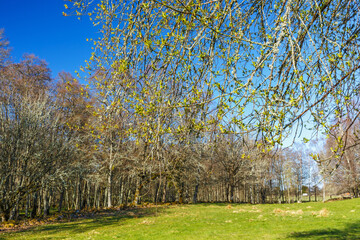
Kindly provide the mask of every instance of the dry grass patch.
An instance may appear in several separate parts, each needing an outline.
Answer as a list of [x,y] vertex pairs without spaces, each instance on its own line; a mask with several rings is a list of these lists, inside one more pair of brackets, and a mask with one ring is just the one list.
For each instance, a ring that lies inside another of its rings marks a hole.
[[237,209],[239,210],[234,210],[233,213],[238,213],[247,212],[247,210],[243,209]]
[[325,208],[321,209],[323,210],[317,211],[312,212],[312,215],[318,217],[328,217],[330,215],[330,211]]
[[242,209],[234,210],[233,213],[240,213],[244,212],[253,213],[261,213],[262,211],[262,210],[257,208],[254,206],[250,209]]
[[132,216],[133,217],[137,215],[133,212],[129,211],[128,213],[127,211],[127,215]]
[[259,209],[255,210],[250,210],[247,212],[255,213],[259,213],[263,211]]
[[273,210],[273,212],[275,215],[288,216],[300,215],[304,214],[303,210],[302,209],[298,210],[284,210],[277,208]]
[[146,219],[139,223],[139,224],[144,225],[149,225],[154,223],[155,222],[150,220]]
[[273,210],[273,213],[277,214],[278,213],[283,213],[286,211],[278,208],[277,208]]

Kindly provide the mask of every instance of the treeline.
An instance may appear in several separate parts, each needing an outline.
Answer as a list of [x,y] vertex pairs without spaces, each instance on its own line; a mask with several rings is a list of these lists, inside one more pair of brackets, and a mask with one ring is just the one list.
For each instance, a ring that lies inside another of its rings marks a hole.
[[[108,113],[97,93],[93,92],[66,73],[61,73],[57,82],[51,79],[50,70],[45,62],[32,55],[25,55],[21,62],[15,63],[4,57],[8,52],[3,40],[3,56],[0,71],[0,209],[2,220],[17,219],[21,213],[26,217],[49,216],[50,209],[65,210],[133,206],[149,202],[157,204],[171,202],[186,203],[215,202],[274,203],[301,201],[303,192],[317,194],[318,179],[309,173],[317,170],[311,161],[305,162],[300,151],[294,152],[277,149],[269,150],[261,141],[257,141],[249,135],[221,131],[216,124],[196,129],[192,121],[167,116],[166,124],[167,128],[184,128],[184,131],[164,131],[152,136],[151,131],[146,134],[139,129],[144,122],[133,117],[134,113],[119,112],[115,113]],[[182,114],[198,114],[197,109],[187,110]]]
[[[135,78],[132,72],[138,69],[128,67],[126,62],[115,61],[109,66],[90,69],[92,75],[87,87],[67,73],[61,73],[56,81],[51,78],[51,73],[46,63],[32,55],[26,55],[20,63],[10,61],[8,43],[0,33],[0,213],[3,221],[17,219],[20,215],[31,218],[50,215],[50,208],[58,211],[133,206],[148,203],[158,204],[171,202],[184,203],[211,202],[272,203],[301,202],[306,192],[309,201],[318,199],[320,182],[331,185],[340,179],[342,184],[337,191],[348,190],[359,196],[359,182],[356,152],[345,154],[346,162],[335,158],[325,166],[313,160],[303,148],[281,149],[278,140],[269,139],[272,115],[256,114],[237,122],[231,110],[236,107],[238,112],[251,111],[241,106],[243,99],[235,103],[230,101],[230,97],[222,97],[215,103],[214,85],[205,73],[214,66],[206,65],[204,69],[191,71],[187,67],[179,68],[170,64],[155,70],[155,65],[138,64],[142,76]],[[339,143],[328,141],[323,155],[333,156],[334,151],[329,149]],[[355,146],[357,141],[355,125],[351,125],[353,140]],[[182,79],[170,72],[182,71],[187,80]],[[252,120],[257,117],[266,119],[268,125],[261,126],[262,119]],[[343,137],[344,133],[334,133],[330,139],[338,139],[339,134]],[[339,175],[333,175],[333,169],[340,169]],[[219,84],[215,84],[220,92],[225,90]],[[253,122],[255,128],[246,130]],[[248,102],[253,101],[250,95]],[[322,172],[320,177],[318,166]]]

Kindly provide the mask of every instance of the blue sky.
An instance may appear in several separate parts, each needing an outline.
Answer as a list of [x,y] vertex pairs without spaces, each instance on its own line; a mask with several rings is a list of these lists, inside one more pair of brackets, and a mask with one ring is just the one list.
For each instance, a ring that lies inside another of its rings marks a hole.
[[88,18],[84,16],[80,21],[76,16],[65,17],[61,14],[65,10],[64,5],[66,2],[69,6],[71,5],[63,0],[0,0],[0,28],[5,29],[5,36],[9,39],[12,50],[13,60],[19,61],[24,53],[32,53],[46,61],[52,71],[52,76],[56,77],[59,72],[66,71],[74,74],[74,71],[79,69],[81,65],[85,65],[83,61],[90,57],[91,49],[91,43],[86,41],[86,38],[94,38],[96,35],[96,30],[92,25]]

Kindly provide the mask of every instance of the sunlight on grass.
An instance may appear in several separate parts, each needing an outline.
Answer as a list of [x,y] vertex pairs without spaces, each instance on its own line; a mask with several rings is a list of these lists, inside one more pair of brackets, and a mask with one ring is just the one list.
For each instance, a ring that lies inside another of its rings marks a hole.
[[360,199],[324,203],[280,204],[253,205],[243,204],[213,204],[179,205],[155,208],[141,209],[134,209],[126,211],[120,211],[113,216],[99,217],[91,219],[83,219],[71,222],[46,225],[38,227],[21,232],[0,234],[0,239],[226,239],[351,239],[360,238],[360,218],[357,213],[360,212]]

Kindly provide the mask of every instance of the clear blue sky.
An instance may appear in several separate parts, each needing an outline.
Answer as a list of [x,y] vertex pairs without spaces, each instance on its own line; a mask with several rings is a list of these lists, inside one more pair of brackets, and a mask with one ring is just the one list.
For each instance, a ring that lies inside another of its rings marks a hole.
[[91,49],[91,43],[86,41],[86,38],[94,38],[96,35],[96,30],[86,16],[79,20],[76,16],[68,17],[63,17],[62,12],[65,11],[64,5],[66,2],[69,6],[71,5],[63,0],[0,0],[0,28],[3,28],[12,48],[12,52],[13,60],[18,61],[24,53],[32,53],[46,61],[52,71],[52,76],[56,77],[59,72],[66,71],[74,74],[74,71],[79,69],[81,65],[85,65],[83,61],[90,57]]

